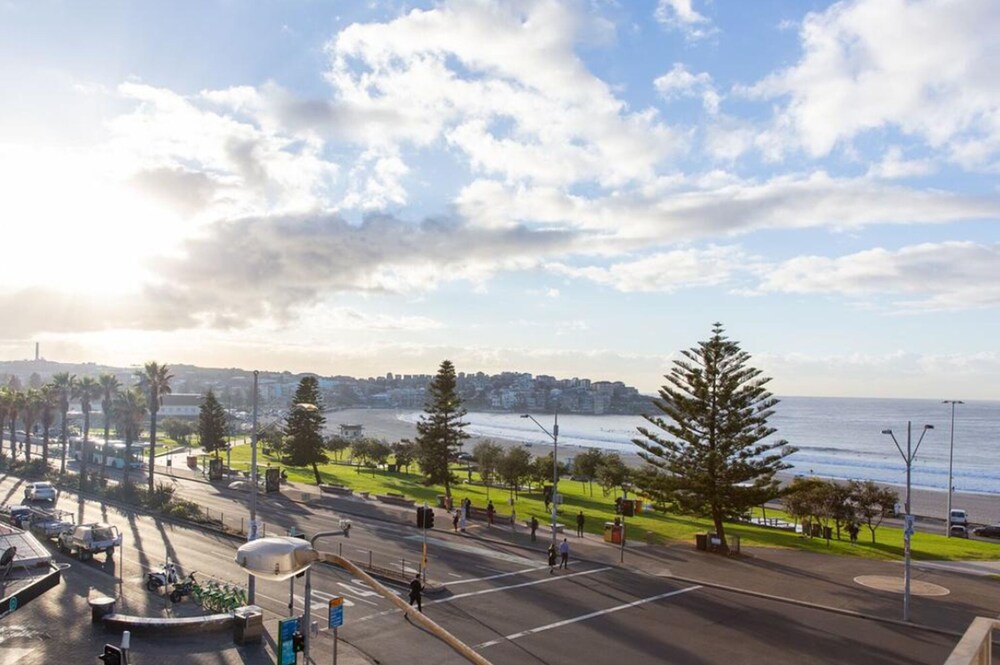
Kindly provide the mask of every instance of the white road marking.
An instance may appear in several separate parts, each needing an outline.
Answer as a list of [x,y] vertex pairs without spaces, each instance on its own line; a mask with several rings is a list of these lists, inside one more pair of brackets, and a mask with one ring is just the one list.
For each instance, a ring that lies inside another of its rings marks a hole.
[[[537,564],[537,560],[533,560],[503,552],[461,543],[454,543],[450,541],[427,537],[427,543],[436,547],[473,554],[523,565]],[[412,536],[408,536],[406,540],[418,541],[422,542],[424,537],[417,535]]]
[[[469,597],[493,593],[564,580],[568,578],[598,573],[613,569],[609,566],[575,573],[556,576],[551,576],[540,579],[509,586],[497,587],[455,595],[447,598],[426,602],[425,605],[433,605],[451,602]],[[354,623],[389,615],[398,612],[398,609],[387,610],[358,619]]]
[[[461,579],[453,582],[449,582],[449,586],[457,585],[502,578],[542,570],[549,567],[546,565],[532,567],[511,572],[507,572],[476,578]],[[458,575],[454,575],[457,577],[462,577]]]
[[512,634],[476,645],[474,649],[484,649],[504,642],[511,641],[527,636],[532,635],[593,618],[599,616],[634,607],[651,602],[702,588],[700,584],[646,598],[602,610],[593,612],[573,618],[560,621]]

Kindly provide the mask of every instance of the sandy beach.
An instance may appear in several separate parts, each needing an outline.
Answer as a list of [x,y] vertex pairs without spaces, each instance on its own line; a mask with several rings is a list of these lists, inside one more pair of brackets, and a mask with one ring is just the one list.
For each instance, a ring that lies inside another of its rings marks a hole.
[[[392,443],[404,438],[416,437],[416,425],[397,419],[397,411],[389,409],[349,409],[326,412],[328,431],[337,432],[340,424],[362,424],[366,435]],[[985,524],[1000,523],[1000,495],[954,492],[952,500],[953,507],[967,509],[970,523]],[[916,516],[944,519],[947,511],[947,492],[912,487],[911,492],[912,511]],[[469,453],[481,441],[488,439],[503,447],[521,446],[524,442],[494,437],[483,437],[472,434],[463,448]],[[643,463],[639,455],[624,453],[621,458],[631,466],[638,466]],[[572,455],[586,449],[579,446],[561,445],[560,450]],[[529,449],[533,454],[542,455],[549,453],[549,447],[536,444]],[[901,502],[904,497],[904,487],[892,485],[899,493]],[[778,476],[787,483],[794,477],[790,474],[783,474]]]

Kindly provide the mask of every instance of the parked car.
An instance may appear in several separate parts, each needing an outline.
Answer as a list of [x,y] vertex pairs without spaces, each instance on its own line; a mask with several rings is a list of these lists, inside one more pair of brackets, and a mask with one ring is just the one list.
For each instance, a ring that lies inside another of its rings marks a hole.
[[1000,538],[1000,524],[993,524],[995,525],[984,526],[973,529],[973,534],[977,536],[991,538]]
[[950,533],[951,537],[955,537],[968,538],[969,534],[967,527],[962,525],[952,524],[950,528]]
[[30,483],[25,487],[24,496],[25,501],[54,501],[56,498],[56,491],[52,484],[44,481]]

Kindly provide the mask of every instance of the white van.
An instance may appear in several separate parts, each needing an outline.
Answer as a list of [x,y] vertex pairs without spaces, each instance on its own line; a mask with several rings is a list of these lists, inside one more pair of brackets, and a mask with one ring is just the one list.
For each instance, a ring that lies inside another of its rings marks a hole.
[[967,512],[963,509],[951,509],[949,517],[949,527],[954,526],[968,527],[968,523]]

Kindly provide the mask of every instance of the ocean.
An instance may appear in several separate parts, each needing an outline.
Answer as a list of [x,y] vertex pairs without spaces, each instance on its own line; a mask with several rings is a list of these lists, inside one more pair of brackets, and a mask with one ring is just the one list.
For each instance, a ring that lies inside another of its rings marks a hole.
[[[889,436],[880,432],[890,428],[905,453],[908,421],[912,422],[912,443],[914,448],[925,424],[932,425],[917,452],[912,470],[912,484],[916,489],[947,490],[949,449],[951,437],[951,406],[935,400],[851,398],[786,397],[781,399],[769,424],[777,429],[774,439],[785,439],[799,450],[786,459],[793,467],[788,473],[840,479],[867,479],[898,486],[905,483],[905,462]],[[967,401],[955,410],[953,487],[957,491],[1000,495],[1000,401]],[[636,427],[647,423],[641,416],[596,416],[565,414],[559,416],[560,444],[636,453],[632,439],[637,436]],[[529,420],[511,413],[471,412],[466,417],[470,434],[542,445],[551,445],[551,439]],[[421,412],[402,412],[396,416],[405,422],[416,422]],[[541,424],[551,431],[552,414],[534,414]]]

